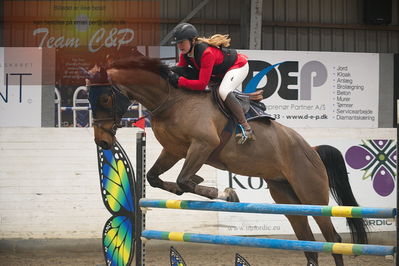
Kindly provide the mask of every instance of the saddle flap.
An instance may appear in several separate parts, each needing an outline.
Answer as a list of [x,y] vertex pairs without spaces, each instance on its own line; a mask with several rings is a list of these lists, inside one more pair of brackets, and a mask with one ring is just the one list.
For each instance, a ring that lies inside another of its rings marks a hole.
[[[259,90],[252,93],[244,93],[237,91],[233,91],[234,94],[240,102],[246,116],[247,120],[253,120],[259,118],[265,118],[273,120],[275,119],[273,116],[265,112],[267,108],[264,103],[256,99],[263,99],[263,90]],[[227,118],[236,120],[231,114],[230,110],[225,106],[223,101],[220,97],[218,91],[220,84],[214,83],[209,85],[210,89],[211,87],[212,96],[214,100],[217,104],[220,110]]]

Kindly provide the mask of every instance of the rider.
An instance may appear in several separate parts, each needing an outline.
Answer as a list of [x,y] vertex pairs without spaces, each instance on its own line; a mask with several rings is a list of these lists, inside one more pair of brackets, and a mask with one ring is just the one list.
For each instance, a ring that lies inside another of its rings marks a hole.
[[[246,119],[242,108],[239,102],[232,92],[239,86],[247,76],[249,69],[246,56],[238,53],[233,49],[227,49],[226,47],[230,46],[230,39],[228,35],[216,34],[209,38],[202,38],[198,37],[198,31],[192,24],[186,23],[181,23],[174,28],[174,39],[171,43],[176,44],[181,53],[177,66],[183,68],[189,73],[196,73],[187,79],[187,75],[180,76],[172,72],[169,76],[170,82],[176,87],[183,87],[192,90],[205,90],[211,78],[222,80],[219,89],[219,95],[226,105],[237,119],[243,130],[236,135],[237,142],[241,144],[248,140],[255,140],[256,138],[254,133]],[[181,75],[181,70],[174,71]]]

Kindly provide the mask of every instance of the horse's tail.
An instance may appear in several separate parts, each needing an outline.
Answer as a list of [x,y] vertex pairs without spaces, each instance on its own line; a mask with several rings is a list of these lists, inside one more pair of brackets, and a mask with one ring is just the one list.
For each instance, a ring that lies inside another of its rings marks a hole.
[[[336,202],[342,206],[359,206],[354,196],[349,182],[347,170],[344,159],[341,152],[337,149],[328,145],[320,145],[315,148],[326,168],[329,179],[330,190]],[[367,227],[363,218],[346,218],[350,229],[353,243],[368,244],[367,231]]]

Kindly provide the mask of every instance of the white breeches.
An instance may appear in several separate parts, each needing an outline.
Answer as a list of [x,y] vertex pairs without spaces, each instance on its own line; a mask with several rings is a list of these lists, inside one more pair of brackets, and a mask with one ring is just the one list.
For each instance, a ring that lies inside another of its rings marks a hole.
[[249,70],[249,66],[247,62],[245,65],[240,68],[233,69],[228,71],[225,75],[220,85],[219,90],[219,95],[224,102],[226,98],[229,93],[234,90],[237,89],[247,76]]

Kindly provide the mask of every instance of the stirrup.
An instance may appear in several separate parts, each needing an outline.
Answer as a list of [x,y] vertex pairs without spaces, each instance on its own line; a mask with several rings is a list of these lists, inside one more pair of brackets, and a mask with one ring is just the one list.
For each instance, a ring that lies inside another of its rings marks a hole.
[[243,144],[247,141],[255,141],[256,139],[256,137],[254,131],[251,129],[248,130],[244,129],[242,125],[240,124],[239,124],[241,131],[235,135],[236,142],[239,144]]

